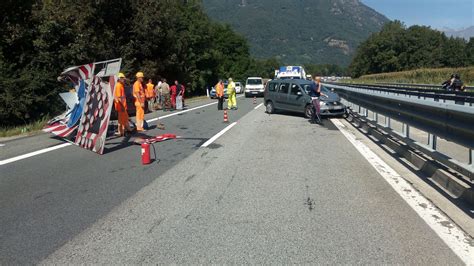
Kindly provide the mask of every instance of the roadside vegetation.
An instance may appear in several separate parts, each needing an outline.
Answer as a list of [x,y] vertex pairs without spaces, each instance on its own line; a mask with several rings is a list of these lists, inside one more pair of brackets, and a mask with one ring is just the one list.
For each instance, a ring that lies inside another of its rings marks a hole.
[[345,82],[356,83],[402,83],[425,84],[432,84],[441,85],[442,82],[446,80],[454,73],[460,74],[462,80],[466,86],[474,86],[474,66],[469,67],[457,68],[441,68],[433,69],[425,68],[407,71],[374,74],[361,76],[358,78],[350,80],[344,80]]
[[[411,71],[414,78],[420,81],[424,80],[423,73],[435,74],[432,78],[424,81],[430,81],[436,83],[441,82],[449,77],[443,70],[418,71],[417,69],[431,68],[460,68],[470,66],[474,66],[474,37],[468,41],[460,38],[447,38],[444,33],[434,30],[429,27],[415,25],[408,28],[398,20],[385,24],[381,31],[370,36],[366,41],[361,43],[349,68],[352,77],[358,78],[362,76],[373,74],[406,71]],[[465,80],[471,76],[461,74],[461,78]]]
[[1,127],[0,130],[0,138],[16,136],[23,135],[27,135],[34,134],[40,131],[46,124],[49,119],[49,117],[44,117],[34,122],[27,124],[8,127]]
[[4,11],[0,28],[0,128],[9,128],[29,124],[42,119],[48,114],[54,115],[62,111],[63,105],[58,94],[68,90],[57,81],[57,77],[66,67],[122,57],[122,71],[132,80],[137,71],[143,71],[147,78],[165,77],[171,82],[176,79],[186,85],[188,95],[204,95],[206,85],[213,85],[220,78],[244,79],[249,73],[266,73],[268,77],[278,65],[275,60],[256,60],[251,57],[246,39],[234,32],[229,26],[211,21],[203,11],[200,0],[175,1],[163,0],[138,0],[108,1],[88,0],[80,1],[27,0],[23,1],[7,1],[1,4]]

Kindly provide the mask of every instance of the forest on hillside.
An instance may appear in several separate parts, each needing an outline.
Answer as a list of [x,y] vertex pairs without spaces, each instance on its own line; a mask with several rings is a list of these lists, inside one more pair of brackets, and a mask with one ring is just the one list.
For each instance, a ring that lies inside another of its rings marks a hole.
[[237,34],[228,26],[210,21],[202,9],[201,0],[183,0],[179,1],[159,0],[125,0],[121,1],[91,0],[76,1],[70,0],[25,0],[21,1],[1,1],[0,6],[3,11],[0,28],[0,127],[5,127],[28,123],[49,115],[55,115],[64,108],[57,93],[66,91],[57,80],[57,76],[67,67],[122,57],[122,70],[131,79],[137,71],[144,71],[147,78],[165,77],[169,80],[177,79],[188,86],[190,94],[202,94],[206,85],[212,85],[220,78],[233,77],[239,79],[251,74],[270,75],[279,64],[274,60],[255,60],[250,56],[248,44],[244,38]]
[[474,65],[474,37],[467,41],[461,38],[446,37],[444,33],[434,30],[429,27],[415,25],[407,28],[401,21],[394,21],[385,24],[381,31],[372,35],[358,47],[356,54],[349,68],[349,70],[353,77],[358,77],[362,75],[393,72],[426,68],[459,67],[470,66]]
[[239,0],[203,0],[205,10],[213,20],[229,24],[235,30],[242,35],[249,41],[251,54],[258,58],[265,58],[274,57],[286,64],[335,64],[347,67],[351,61],[357,46],[374,32],[378,32],[385,23],[389,21],[386,17],[365,5],[360,1],[334,0],[255,0],[243,2]]

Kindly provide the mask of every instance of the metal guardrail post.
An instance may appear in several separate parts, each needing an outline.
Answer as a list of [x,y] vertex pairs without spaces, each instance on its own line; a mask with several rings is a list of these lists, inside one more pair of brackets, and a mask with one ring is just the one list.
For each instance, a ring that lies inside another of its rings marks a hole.
[[473,149],[469,149],[469,163],[473,168],[474,166],[474,151]]
[[410,129],[409,125],[408,125],[404,123],[403,122],[402,130],[403,136],[404,136],[408,138],[409,138],[410,134]]
[[391,128],[391,118],[387,116],[385,117],[386,121],[385,119],[386,125],[386,127]]
[[432,150],[436,150],[437,148],[437,136],[429,133],[428,136],[428,145]]

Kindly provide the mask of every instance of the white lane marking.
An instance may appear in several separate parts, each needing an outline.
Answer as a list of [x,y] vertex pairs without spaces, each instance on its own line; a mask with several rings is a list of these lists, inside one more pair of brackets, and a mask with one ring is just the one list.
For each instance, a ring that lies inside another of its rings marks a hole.
[[[43,149],[29,153],[0,161],[0,166],[3,165],[17,161],[48,152],[66,147],[72,145],[71,143],[64,143],[66,144],[61,144],[48,148]],[[151,122],[155,121],[159,119],[163,119],[169,117],[194,110],[205,107],[215,104],[217,104],[217,102],[213,102],[213,103],[206,104],[204,105],[174,113],[157,118],[147,120],[147,122]]]
[[[71,143],[64,143],[66,144],[61,144],[48,148],[29,153],[0,161],[0,166],[20,160],[28,158],[34,156],[45,153],[72,145]],[[215,104],[217,104],[217,102],[214,102],[207,104],[189,109],[178,112],[147,120],[147,122],[153,122],[162,119],[178,115],[178,114],[185,113],[191,111],[209,106]],[[239,95],[241,96],[237,96],[237,98],[241,98],[245,95]],[[0,146],[4,146],[4,144],[1,144]]]
[[0,147],[6,146],[5,145],[5,144],[0,143]]
[[52,147],[40,150],[22,155],[0,161],[0,165],[4,165],[10,163],[24,159],[41,154],[49,152],[55,150],[59,149],[72,145],[71,143],[66,143],[58,145]]
[[254,110],[255,110],[262,106],[264,104],[262,103],[261,103],[255,107]]
[[208,146],[233,127],[238,123],[236,122],[234,122],[228,126],[218,133],[211,138],[207,141],[200,147],[202,147],[204,148]]
[[462,261],[468,265],[474,264],[474,247],[468,244],[473,243],[473,239],[465,233],[439,210],[428,200],[410,185],[410,184],[363,143],[356,139],[355,135],[346,130],[346,126],[337,119],[330,119],[333,123],[342,133],[356,148],[377,171],[423,220],[427,223],[430,227],[448,246]]

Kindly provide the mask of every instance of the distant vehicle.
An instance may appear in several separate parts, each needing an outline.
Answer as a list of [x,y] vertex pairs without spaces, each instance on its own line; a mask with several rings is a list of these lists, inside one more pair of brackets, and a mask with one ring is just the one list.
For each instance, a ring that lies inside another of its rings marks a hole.
[[275,71],[275,79],[306,79],[306,73],[303,67],[301,66],[282,66],[279,68],[280,69]]
[[237,94],[239,94],[243,93],[244,90],[242,86],[241,82],[235,82],[235,89]]
[[[210,90],[210,95],[209,95],[211,99],[215,99],[216,97],[216,92],[215,87],[212,87],[211,92]],[[228,82],[226,80],[224,83],[224,98],[228,98],[227,87],[228,86]]]
[[[279,79],[268,82],[264,92],[264,105],[265,103],[267,113],[273,113],[278,110],[282,110],[303,113],[306,118],[310,118],[312,113],[311,97],[309,95],[312,82],[304,79]],[[322,116],[343,116],[346,112],[346,106],[340,102],[341,100],[338,94],[323,86],[322,85],[321,91],[328,97],[320,97],[320,111]]]
[[245,97],[258,96],[263,95],[264,91],[264,86],[263,81],[261,77],[251,77],[247,78],[245,89]]

